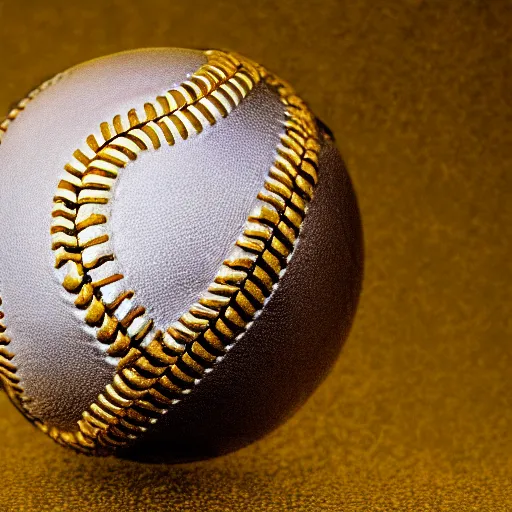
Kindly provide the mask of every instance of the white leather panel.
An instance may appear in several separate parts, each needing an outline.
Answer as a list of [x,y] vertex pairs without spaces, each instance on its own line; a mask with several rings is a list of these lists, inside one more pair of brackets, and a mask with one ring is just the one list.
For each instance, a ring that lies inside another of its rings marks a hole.
[[275,158],[280,136],[283,131],[284,107],[276,94],[270,91],[265,84],[260,84],[228,116],[199,134],[175,145],[142,152],[136,161],[128,165],[118,180],[112,207],[111,227],[114,250],[128,286],[136,291],[136,303],[144,305],[157,328],[165,329],[191,306],[211,282],[238,237]]
[[54,255],[51,250],[50,229],[52,202],[62,170],[74,151],[99,124],[133,108],[142,109],[144,103],[183,81],[207,60],[201,51],[157,49],[123,53],[95,60],[74,68],[59,82],[37,96],[10,126],[0,148],[0,288],[8,335],[13,339],[9,349],[17,355],[14,360],[27,395],[32,398],[31,411],[60,428],[72,428],[82,410],[89,405],[112,379],[115,367],[105,363],[102,347],[74,314],[73,296],[66,293],[54,275]]

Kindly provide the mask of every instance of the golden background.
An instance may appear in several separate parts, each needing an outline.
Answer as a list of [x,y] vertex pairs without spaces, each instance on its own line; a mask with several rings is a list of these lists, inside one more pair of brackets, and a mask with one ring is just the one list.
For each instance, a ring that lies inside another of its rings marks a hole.
[[216,460],[177,466],[153,466],[110,459],[87,458],[62,449],[34,429],[1,395],[0,400],[0,511],[122,510],[231,511],[327,510],[338,511],[512,511],[512,266],[509,243],[512,232],[512,2],[495,0],[283,1],[89,1],[81,4],[65,1],[0,1],[0,110],[4,111],[44,79],[84,60],[129,48],[159,46],[228,48],[249,56],[291,82],[321,119],[332,129],[348,165],[360,201],[366,242],[366,277],[359,311],[350,337],[334,370],[304,408],[288,423],[263,440],[234,454]]

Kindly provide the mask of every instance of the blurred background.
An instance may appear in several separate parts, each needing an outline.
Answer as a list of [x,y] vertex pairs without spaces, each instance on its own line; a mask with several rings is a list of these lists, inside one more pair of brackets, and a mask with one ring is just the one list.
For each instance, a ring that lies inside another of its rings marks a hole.
[[90,459],[62,449],[36,430],[0,395],[0,511],[122,510],[231,511],[331,510],[336,511],[511,511],[512,507],[512,262],[510,255],[512,217],[512,2],[505,0],[274,1],[194,2],[90,0],[86,2],[0,0],[0,111],[6,113],[11,105],[48,77],[85,60],[130,48],[160,46],[233,49],[259,62],[290,82],[334,133],[354,183],[362,212],[366,249],[366,276],[359,310],[351,334],[335,369],[303,409],[282,427],[263,440],[236,453],[215,460],[176,466],[153,466],[111,459]]

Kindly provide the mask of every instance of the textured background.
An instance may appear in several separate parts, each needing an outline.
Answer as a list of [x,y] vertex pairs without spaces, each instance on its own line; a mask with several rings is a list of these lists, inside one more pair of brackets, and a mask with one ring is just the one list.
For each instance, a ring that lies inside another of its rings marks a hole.
[[217,460],[179,466],[150,466],[113,460],[92,460],[63,450],[35,430],[0,396],[0,511],[87,510],[267,511],[292,510],[372,511],[511,511],[512,507],[512,325],[510,318],[512,267],[509,248],[512,226],[512,2],[503,0],[403,1],[198,1],[191,2],[91,0],[81,6],[65,1],[0,1],[0,110],[5,112],[12,103],[44,79],[83,60],[126,49],[144,46],[227,47],[248,55],[288,79],[334,132],[347,162],[359,199],[364,223],[367,255],[365,288],[351,336],[334,371],[304,408],[287,424],[259,443]]

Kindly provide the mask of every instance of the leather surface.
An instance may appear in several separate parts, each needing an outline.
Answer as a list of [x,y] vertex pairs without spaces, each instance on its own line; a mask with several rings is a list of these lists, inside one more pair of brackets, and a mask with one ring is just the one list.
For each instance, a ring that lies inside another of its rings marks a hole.
[[143,305],[155,322],[155,328],[165,330],[189,308],[209,286],[239,236],[276,156],[276,148],[284,129],[284,106],[277,95],[264,84],[259,84],[228,116],[194,136],[173,146],[144,152],[129,166],[118,180],[113,200],[110,227],[115,255],[129,286],[136,291],[136,302]]
[[27,396],[31,398],[31,411],[53,425],[63,428],[73,428],[85,407],[91,404],[113,377],[116,365],[106,363],[104,349],[76,313],[72,295],[66,292],[54,274],[54,255],[51,249],[50,230],[52,201],[64,166],[89,134],[103,122],[119,113],[125,114],[132,108],[142,109],[144,102],[180,83],[206,60],[201,52],[174,52],[154,50],[133,55],[124,53],[75,67],[57,84],[42,92],[27,108],[9,128],[0,148],[0,216],[2,223],[0,234],[0,288],[8,334],[12,340],[10,346]]
[[187,397],[169,411],[126,455],[145,460],[184,460],[219,455],[242,447],[267,433],[288,418],[301,406],[324,378],[334,362],[347,335],[355,313],[361,285],[363,262],[363,246],[359,212],[350,180],[337,150],[331,142],[326,142],[319,157],[319,180],[314,197],[309,206],[295,250],[284,274],[261,314],[239,341]]
[[291,419],[264,439],[226,457],[183,465],[160,465],[75,456],[35,430],[0,392],[0,508],[1,512],[85,510],[215,511],[414,512],[509,512],[512,508],[511,326],[510,322],[512,211],[511,83],[510,60],[512,13],[508,0],[438,2],[429,0],[347,1],[342,0],[197,2],[94,0],[83,2],[26,0],[0,3],[0,110],[4,111],[39,82],[62,70],[93,57],[131,48],[153,46],[230,48],[253,58],[289,81],[334,132],[356,190],[364,224],[366,254],[365,283],[355,323],[334,369],[303,408]]

